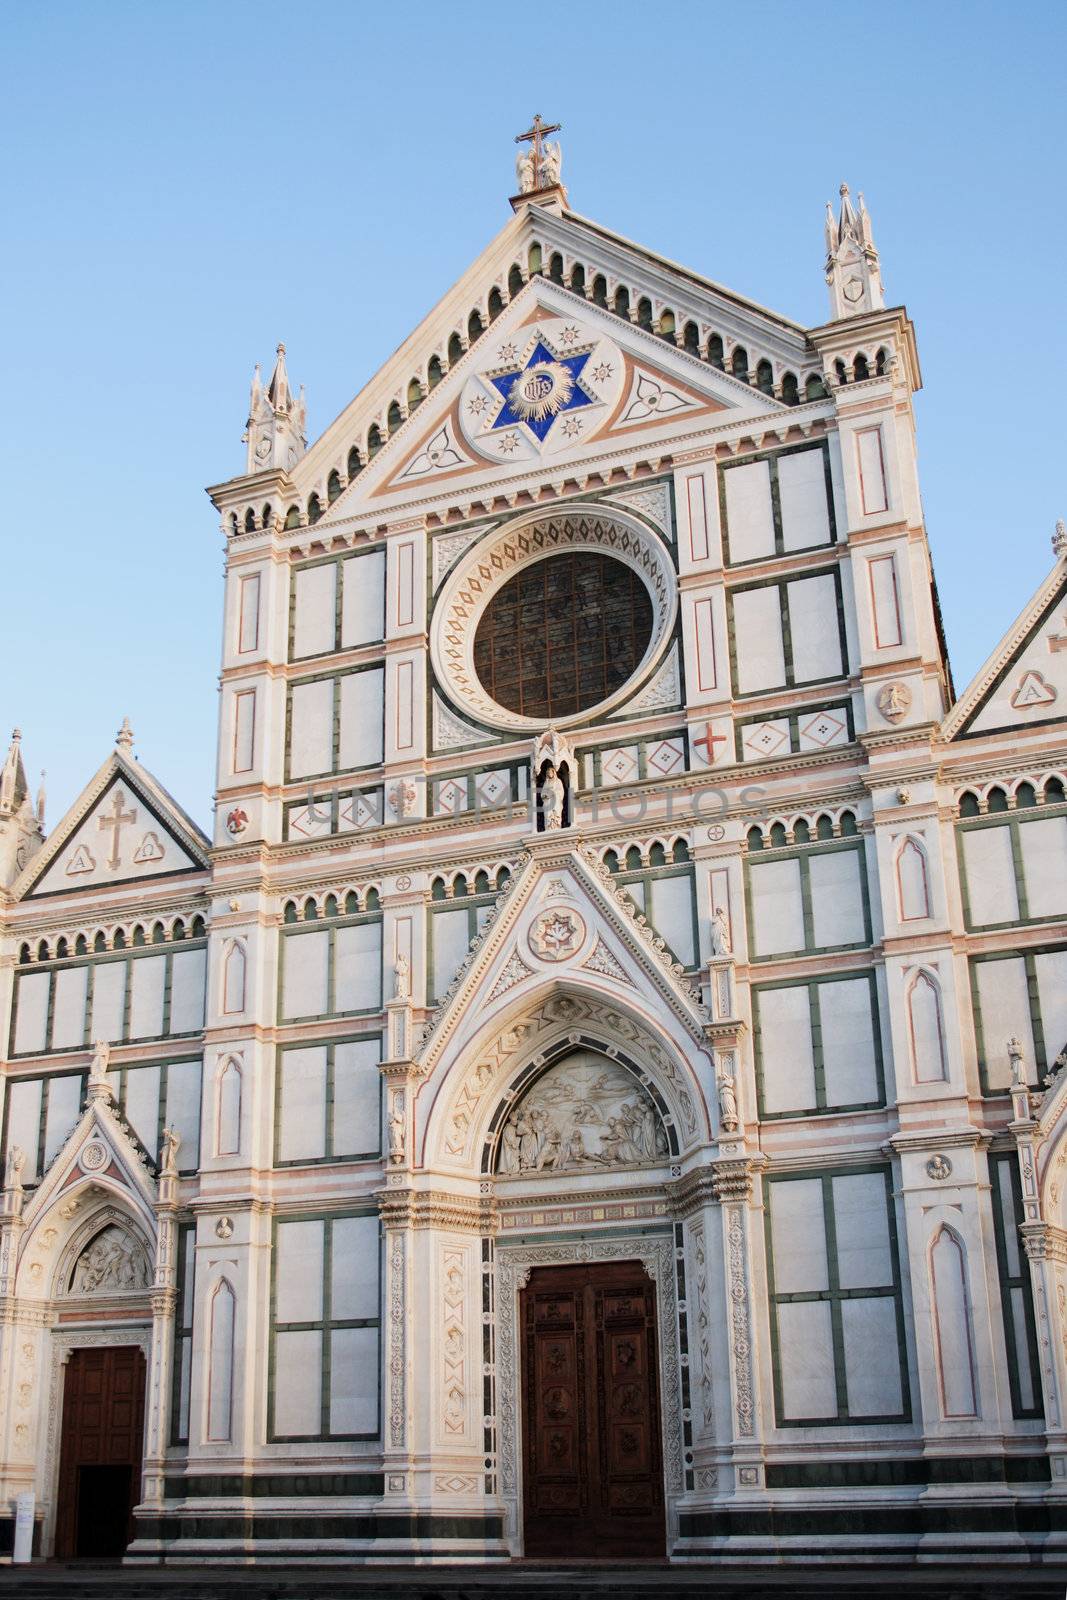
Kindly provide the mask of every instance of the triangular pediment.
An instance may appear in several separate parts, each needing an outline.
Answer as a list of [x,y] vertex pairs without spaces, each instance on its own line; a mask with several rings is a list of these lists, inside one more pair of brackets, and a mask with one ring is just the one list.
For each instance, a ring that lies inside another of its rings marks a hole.
[[93,1092],[79,1119],[49,1165],[22,1214],[30,1227],[56,1204],[90,1184],[124,1195],[132,1206],[151,1226],[158,1185],[149,1170],[149,1155],[116,1110],[107,1093]]
[[420,1072],[431,1072],[446,1043],[455,1048],[457,1040],[527,993],[532,995],[548,981],[563,981],[616,994],[621,1001],[652,1003],[700,1048],[707,1044],[711,1019],[679,962],[626,895],[593,857],[561,835],[536,840],[428,1026],[416,1055]]
[[1067,560],[1061,559],[944,720],[943,733],[951,739],[1039,727],[1067,719]]
[[151,775],[118,751],[110,756],[26,868],[12,890],[17,898],[33,898],[80,891],[87,887],[119,885],[207,870],[209,841]]
[[[496,355],[534,317],[575,319],[617,344],[626,357],[626,390],[615,396],[619,373],[592,382],[588,403],[574,404],[569,420],[584,423],[567,437],[553,457],[557,462],[596,455],[596,447],[583,441],[606,420],[600,404],[609,381],[620,409],[610,422],[616,446],[649,439],[673,420],[674,433],[691,414],[694,433],[711,418],[777,417],[786,407],[715,368],[707,358],[711,333],[757,357],[770,357],[776,369],[799,372],[818,361],[802,326],[570,210],[525,206],[516,213],[350,403],[289,470],[280,492],[301,508],[314,492],[324,507],[322,523],[336,523],[380,512],[391,500],[426,498],[428,484],[439,479],[446,493],[450,472],[466,473],[470,485],[501,472],[521,480],[522,463],[487,458],[464,437],[460,402],[479,397],[466,386]],[[339,496],[329,496],[329,478],[350,479],[353,454],[362,468]],[[666,309],[675,320],[677,344],[653,331]],[[638,326],[616,310],[616,293],[628,294],[631,313],[652,326]],[[665,384],[670,393],[658,395],[652,384]],[[642,300],[652,308],[650,317],[641,316]],[[533,448],[528,434],[519,433],[520,442]],[[646,377],[637,372],[643,360],[649,365]]]
[[448,492],[460,480],[516,478],[538,471],[576,468],[618,450],[718,424],[787,411],[786,406],[547,279],[532,280],[384,447],[329,512],[327,519],[356,515],[359,507],[380,507],[383,500]]

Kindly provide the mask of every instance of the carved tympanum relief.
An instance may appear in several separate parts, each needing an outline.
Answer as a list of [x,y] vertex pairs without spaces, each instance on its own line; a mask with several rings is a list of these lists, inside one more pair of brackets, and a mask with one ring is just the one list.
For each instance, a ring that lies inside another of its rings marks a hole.
[[658,1161],[666,1157],[669,1143],[651,1098],[626,1069],[592,1052],[578,1051],[547,1071],[529,1090],[502,1127],[497,1166],[500,1175],[598,1169]]
[[143,1246],[127,1231],[115,1224],[106,1228],[87,1245],[75,1264],[69,1292],[78,1295],[101,1294],[125,1290],[146,1288],[150,1281],[148,1260]]

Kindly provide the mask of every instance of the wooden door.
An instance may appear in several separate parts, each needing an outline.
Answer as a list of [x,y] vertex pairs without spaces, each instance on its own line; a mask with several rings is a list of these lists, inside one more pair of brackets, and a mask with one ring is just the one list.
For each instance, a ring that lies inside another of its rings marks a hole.
[[65,1373],[55,1554],[60,1558],[121,1556],[132,1536],[132,1509],[140,1498],[145,1394],[145,1361],[137,1347],[116,1346],[72,1351]]
[[524,1544],[526,1556],[550,1558],[628,1558],[665,1555],[664,1495],[657,1372],[655,1288],[640,1263],[606,1263],[533,1270],[521,1297],[524,1496]]

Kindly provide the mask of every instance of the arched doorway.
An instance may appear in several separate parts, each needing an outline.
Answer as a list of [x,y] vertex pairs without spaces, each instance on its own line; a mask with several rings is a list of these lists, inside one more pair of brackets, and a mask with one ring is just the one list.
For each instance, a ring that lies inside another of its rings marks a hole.
[[559,1559],[628,1559],[663,1556],[665,1549],[664,1483],[661,1445],[655,1286],[640,1261],[613,1261],[534,1268],[520,1298],[524,1550],[527,1557]]

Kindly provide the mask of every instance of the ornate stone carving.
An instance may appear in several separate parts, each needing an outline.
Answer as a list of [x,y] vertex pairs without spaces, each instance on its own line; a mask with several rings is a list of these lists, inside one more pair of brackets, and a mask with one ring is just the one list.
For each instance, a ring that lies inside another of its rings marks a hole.
[[405,1356],[406,1252],[405,1234],[401,1228],[392,1230],[389,1252],[390,1295],[389,1308],[389,1440],[391,1448],[402,1448],[405,1442],[406,1428]]
[[701,1406],[701,1418],[704,1429],[709,1429],[713,1423],[713,1401],[710,1341],[710,1313],[709,1308],[706,1246],[703,1225],[695,1222],[691,1229],[691,1236],[696,1282],[696,1319],[700,1368],[698,1377]]
[[514,948],[487,997],[492,1001],[499,998],[531,974],[533,970],[519,957],[518,950]]
[[550,996],[521,1021],[508,1026],[495,1037],[468,1070],[452,1108],[445,1143],[446,1154],[457,1158],[468,1155],[469,1142],[484,1096],[523,1046],[530,1047],[538,1034],[564,1026],[590,1025],[609,1043],[631,1047],[637,1057],[648,1061],[676,1095],[682,1126],[689,1137],[697,1131],[697,1115],[692,1096],[666,1050],[639,1023],[602,1001],[583,996]]
[[582,964],[583,968],[612,978],[629,986],[634,987],[621,964],[615,957],[602,938],[598,936],[596,946],[587,960]]
[[946,1180],[953,1170],[951,1160],[941,1152],[930,1157],[926,1164],[926,1171],[930,1178],[938,1182]]
[[586,935],[585,923],[576,910],[559,908],[541,913],[531,925],[528,934],[528,942],[533,953],[543,961],[553,963],[565,960],[577,953]]
[[444,1307],[441,1350],[442,1368],[442,1423],[444,1440],[453,1442],[467,1434],[466,1360],[467,1356],[466,1273],[470,1250],[462,1246],[446,1245],[441,1248],[440,1263]]
[[893,681],[884,685],[878,694],[876,702],[879,712],[887,722],[896,723],[903,719],[911,708],[912,694],[908,685],[901,681]]
[[734,1396],[738,1431],[743,1437],[753,1433],[753,1410],[747,1267],[744,1208],[738,1204],[727,1207],[727,1237],[731,1332],[734,1375]]
[[85,1248],[75,1266],[70,1289],[71,1294],[85,1295],[146,1288],[150,1281],[148,1260],[142,1245],[122,1228],[113,1225],[108,1227]]
[[497,1167],[501,1175],[582,1170],[662,1161],[668,1154],[668,1141],[651,1098],[624,1068],[589,1052],[576,1052],[540,1077],[502,1127]]

